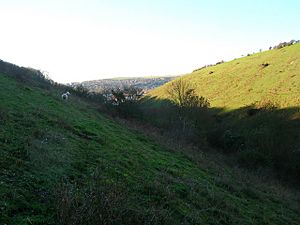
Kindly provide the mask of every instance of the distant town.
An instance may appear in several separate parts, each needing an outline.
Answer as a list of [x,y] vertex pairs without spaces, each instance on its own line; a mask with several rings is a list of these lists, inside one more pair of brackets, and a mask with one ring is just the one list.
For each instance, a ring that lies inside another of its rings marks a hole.
[[167,77],[148,77],[124,78],[104,79],[96,80],[80,82],[74,82],[70,84],[70,86],[75,87],[81,86],[85,88],[91,92],[100,93],[106,91],[104,90],[120,89],[122,90],[128,87],[132,87],[137,88],[143,91],[143,93],[147,93],[148,91],[160,86],[176,78],[175,76],[171,77],[171,76]]

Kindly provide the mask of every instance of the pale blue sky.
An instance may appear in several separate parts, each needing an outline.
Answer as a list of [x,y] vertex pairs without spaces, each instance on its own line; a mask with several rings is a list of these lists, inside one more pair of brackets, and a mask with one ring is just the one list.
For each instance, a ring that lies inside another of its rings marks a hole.
[[288,41],[292,39],[300,39],[300,31],[298,27],[300,19],[300,0],[256,0],[246,1],[228,0],[224,1],[218,0],[201,1],[191,0],[131,0],[127,1],[115,0],[106,1],[100,0],[68,0],[64,1],[44,0],[18,0],[0,0],[0,59],[21,65],[37,68],[49,72],[51,78],[59,82],[66,82],[105,78],[115,76],[172,75],[187,73],[198,67],[222,60],[228,60],[239,57],[243,54],[257,52],[260,48],[265,49],[282,41]]

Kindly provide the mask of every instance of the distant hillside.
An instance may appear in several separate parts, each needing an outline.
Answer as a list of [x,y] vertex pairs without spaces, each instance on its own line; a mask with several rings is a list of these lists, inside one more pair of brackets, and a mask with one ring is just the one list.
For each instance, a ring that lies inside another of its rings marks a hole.
[[[183,77],[184,80],[188,80],[194,87],[198,95],[208,98],[212,107],[239,108],[256,102],[269,100],[283,107],[300,106],[300,44],[295,44],[290,46],[258,53],[245,57],[213,66],[205,67]],[[167,92],[170,82],[150,92],[150,96],[162,99],[168,99]]]
[[29,71],[12,65],[12,70],[8,69],[0,71],[0,224],[19,225],[29,224],[44,225],[60,225],[135,224],[177,225],[186,224],[242,224],[246,225],[261,224],[295,225],[300,223],[299,209],[296,198],[292,195],[280,196],[276,188],[261,184],[239,174],[224,165],[208,160],[203,153],[193,158],[163,146],[139,132],[131,130],[117,123],[110,118],[100,114],[97,106],[73,94],[68,101],[63,101],[60,97],[62,89],[36,74],[36,77]]
[[122,89],[125,87],[133,86],[134,87],[142,89],[145,91],[151,90],[160,86],[176,78],[177,77],[137,77],[135,78],[121,78],[105,79],[89,81],[85,81],[80,83],[71,83],[71,86],[75,87],[79,85],[81,85],[89,90],[93,92],[100,92],[104,90],[108,90],[118,88]]

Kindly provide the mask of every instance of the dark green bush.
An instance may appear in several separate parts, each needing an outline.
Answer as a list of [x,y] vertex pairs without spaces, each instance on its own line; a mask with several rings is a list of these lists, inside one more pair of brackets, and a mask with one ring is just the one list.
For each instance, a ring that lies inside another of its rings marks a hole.
[[290,182],[297,185],[300,184],[300,152],[299,148],[294,150],[290,150],[286,152],[284,153],[286,154],[275,155],[273,158],[274,163],[274,167],[282,179]]
[[250,168],[254,168],[258,166],[264,167],[265,166],[270,165],[270,158],[258,150],[256,149],[243,149],[245,150],[240,150],[237,155],[237,158],[240,165],[244,167]]
[[207,139],[210,145],[217,148],[221,149],[223,152],[227,153],[231,153],[236,152],[244,147],[245,143],[244,137],[241,135],[237,133],[230,130],[226,130],[218,128],[215,129],[207,133]]
[[76,95],[80,96],[81,97],[87,97],[89,96],[89,92],[88,89],[86,89],[83,85],[79,85],[73,88],[73,92],[77,94]]

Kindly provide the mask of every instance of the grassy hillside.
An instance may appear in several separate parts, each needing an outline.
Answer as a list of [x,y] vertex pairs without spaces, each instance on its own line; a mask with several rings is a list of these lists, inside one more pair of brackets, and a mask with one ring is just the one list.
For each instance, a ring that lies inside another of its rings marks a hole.
[[[300,43],[291,46],[255,54],[243,58],[201,69],[170,82],[152,91],[144,99],[143,103],[144,117],[154,124],[167,130],[176,131],[183,140],[201,145],[206,144],[229,155],[237,160],[236,164],[255,170],[261,166],[275,172],[280,179],[294,183],[300,182],[300,154],[299,150],[300,134]],[[204,96],[210,103],[210,107],[205,109],[197,108],[176,109],[167,105],[173,100],[171,91],[180,83],[189,85],[195,92],[195,96]],[[190,133],[181,131],[186,130],[187,124],[189,125]],[[177,116],[185,111],[185,115]]]
[[[202,69],[182,77],[191,82],[199,95],[203,96],[209,99],[212,107],[223,107],[234,109],[249,105],[255,102],[269,100],[283,107],[300,106],[300,43],[280,49],[276,49],[260,53],[255,54],[218,65]],[[169,98],[166,91],[169,87],[170,83],[151,91],[150,96],[162,99]]]
[[204,165],[163,147],[138,132],[131,131],[99,113],[96,107],[73,95],[68,103],[60,100],[60,92],[53,88],[44,89],[20,82],[7,75],[0,74],[0,224],[150,224],[284,224],[295,225],[300,223],[299,200],[292,195],[280,196],[277,189],[267,188],[260,184],[254,185],[250,179],[239,179],[230,169],[220,166],[207,170]]

